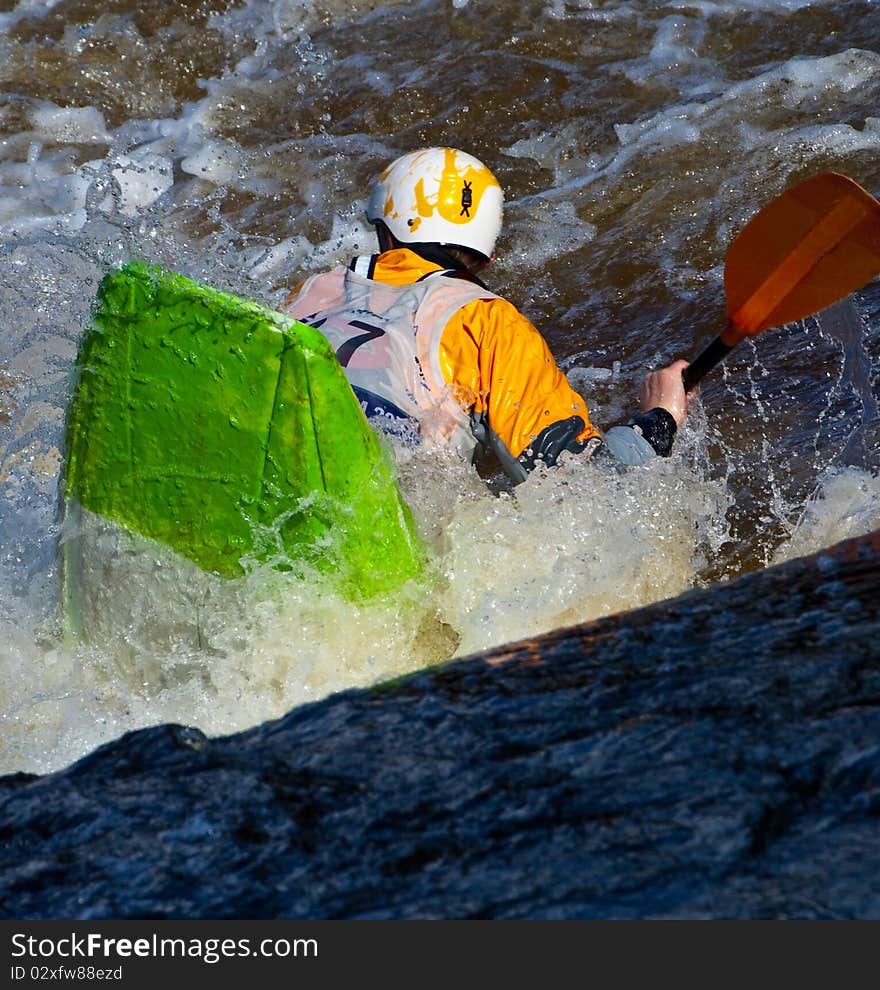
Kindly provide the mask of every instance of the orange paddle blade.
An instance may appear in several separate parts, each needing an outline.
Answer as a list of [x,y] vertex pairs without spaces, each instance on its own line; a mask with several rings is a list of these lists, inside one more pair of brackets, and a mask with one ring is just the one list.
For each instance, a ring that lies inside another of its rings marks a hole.
[[880,203],[856,182],[839,173],[827,172],[802,182],[784,192],[754,216],[735,239],[726,257],[724,281],[729,324],[721,338],[731,347],[744,338],[816,313],[867,284],[880,272]]

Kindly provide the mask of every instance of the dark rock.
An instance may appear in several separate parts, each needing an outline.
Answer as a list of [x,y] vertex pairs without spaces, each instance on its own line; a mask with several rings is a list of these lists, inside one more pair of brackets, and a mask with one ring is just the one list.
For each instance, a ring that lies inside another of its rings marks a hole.
[[880,651],[877,583],[880,570],[880,532],[722,585],[456,662],[371,690],[345,692],[234,737],[208,739],[194,729],[168,725],[127,734],[62,772],[39,778],[18,775],[0,780],[0,861],[3,916],[21,918],[872,918],[880,916]]

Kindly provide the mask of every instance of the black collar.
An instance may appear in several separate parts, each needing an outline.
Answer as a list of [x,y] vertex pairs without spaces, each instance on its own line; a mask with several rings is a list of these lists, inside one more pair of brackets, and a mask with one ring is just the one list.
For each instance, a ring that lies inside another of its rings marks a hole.
[[442,245],[430,242],[414,243],[401,245],[425,260],[447,269],[450,276],[470,281],[482,288],[490,291],[483,281],[467,269],[465,265],[444,249]]

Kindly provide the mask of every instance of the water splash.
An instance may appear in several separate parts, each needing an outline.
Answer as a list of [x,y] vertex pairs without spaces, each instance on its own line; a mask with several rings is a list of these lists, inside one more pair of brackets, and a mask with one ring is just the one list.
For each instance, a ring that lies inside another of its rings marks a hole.
[[[850,465],[867,469],[877,469],[880,464],[876,433],[880,425],[880,410],[872,388],[872,364],[865,347],[870,331],[851,297],[835,304],[821,313],[818,319],[822,332],[839,341],[843,356],[839,390],[851,390],[858,404],[857,415],[848,417],[847,422],[853,425],[849,436],[835,460],[839,465]],[[875,442],[871,442],[871,433],[875,434]]]
[[864,317],[862,356],[831,329],[785,328],[740,348],[696,400],[672,460],[622,475],[571,459],[552,475],[535,474],[516,494],[435,449],[398,448],[402,487],[436,556],[438,576],[430,592],[411,588],[401,600],[358,607],[337,601],[320,584],[256,572],[232,586],[192,573],[162,550],[104,532],[103,630],[89,647],[64,641],[57,616],[58,483],[73,359],[98,281],[107,269],[139,256],[223,289],[276,304],[304,273],[372,249],[374,241],[360,214],[368,181],[388,159],[410,147],[479,138],[508,190],[507,226],[491,285],[525,308],[584,391],[600,428],[629,418],[640,373],[709,340],[723,311],[722,257],[731,238],[754,209],[804,171],[836,166],[870,184],[880,136],[875,113],[880,71],[865,7],[769,0],[712,3],[546,2],[541,11],[485,10],[482,4],[423,3],[415,14],[375,0],[221,4],[155,9],[162,29],[153,31],[134,0],[115,0],[112,12],[22,1],[0,16],[0,58],[7,71],[0,189],[0,598],[0,705],[4,769],[53,769],[130,728],[170,719],[222,733],[271,717],[305,700],[506,640],[630,607],[757,566],[875,522],[876,403],[871,383],[877,350],[876,307]]

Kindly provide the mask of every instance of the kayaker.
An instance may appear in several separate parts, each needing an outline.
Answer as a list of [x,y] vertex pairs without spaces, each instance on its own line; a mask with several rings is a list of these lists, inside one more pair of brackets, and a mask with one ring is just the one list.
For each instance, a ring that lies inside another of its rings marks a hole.
[[378,234],[379,254],[354,258],[349,265],[309,277],[283,304],[284,312],[321,330],[328,337],[368,417],[392,424],[417,423],[421,435],[450,441],[466,456],[472,456],[478,442],[493,447],[507,475],[517,484],[540,462],[553,465],[564,450],[591,456],[598,450],[610,452],[620,463],[637,464],[670,452],[676,431],[687,416],[687,400],[680,373],[687,363],[681,360],[646,376],[640,391],[640,411],[629,424],[611,428],[603,434],[590,422],[588,406],[559,369],[539,331],[511,303],[488,290],[480,277],[495,258],[495,244],[501,228],[503,193],[493,173],[478,159],[453,148],[430,148],[403,155],[385,169],[371,190],[366,215]]

